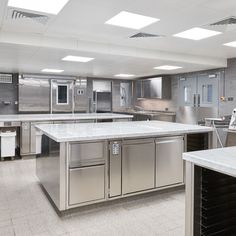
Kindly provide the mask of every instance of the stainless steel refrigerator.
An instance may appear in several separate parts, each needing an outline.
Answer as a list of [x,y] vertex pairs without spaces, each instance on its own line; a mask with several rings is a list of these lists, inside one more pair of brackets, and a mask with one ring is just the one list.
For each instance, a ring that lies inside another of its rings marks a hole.
[[219,93],[219,87],[220,79],[222,76],[222,71],[218,72],[210,73],[195,74],[184,76],[179,78],[179,105],[180,103],[179,109],[177,112],[177,122],[191,124],[196,124],[200,122],[204,121],[205,118],[214,117],[219,117],[219,100],[220,102]]
[[99,81],[93,81],[93,101],[94,107],[93,111],[98,113],[101,112],[111,112],[112,110],[112,96],[111,85],[111,81],[101,80],[97,80]]

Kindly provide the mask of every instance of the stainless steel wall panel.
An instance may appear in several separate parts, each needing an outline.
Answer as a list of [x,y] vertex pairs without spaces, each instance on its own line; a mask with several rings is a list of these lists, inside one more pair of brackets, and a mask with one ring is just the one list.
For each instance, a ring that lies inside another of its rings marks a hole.
[[18,110],[18,76],[17,74],[13,74],[12,81],[12,83],[3,83],[5,82],[0,83],[0,114],[4,115],[9,114],[16,114]]

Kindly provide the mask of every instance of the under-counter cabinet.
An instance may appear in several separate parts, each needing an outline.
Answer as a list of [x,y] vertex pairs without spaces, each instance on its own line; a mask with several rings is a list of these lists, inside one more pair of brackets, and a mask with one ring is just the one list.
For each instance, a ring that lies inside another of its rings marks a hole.
[[87,202],[103,199],[105,198],[105,169],[104,165],[99,165],[95,166],[91,166],[87,167],[70,169],[69,174],[69,205],[77,204]]
[[122,146],[122,193],[127,194],[145,190],[152,189],[155,187],[155,146],[154,139],[137,139],[135,140],[131,140],[123,141]]
[[80,143],[74,142],[69,145],[69,162],[68,193],[69,205],[73,205],[105,199],[105,163],[107,148],[106,142],[100,141],[98,142],[92,142]]
[[184,148],[184,140],[183,136],[177,136],[175,137],[170,137],[160,138],[156,139],[156,187],[162,187],[170,185],[178,184],[179,183],[183,183],[183,163],[182,156]]

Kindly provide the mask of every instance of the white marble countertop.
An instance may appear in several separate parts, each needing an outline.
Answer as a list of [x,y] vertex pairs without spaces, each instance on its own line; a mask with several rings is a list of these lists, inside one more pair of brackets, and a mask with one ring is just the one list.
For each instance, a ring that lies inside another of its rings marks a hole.
[[190,133],[197,133],[210,132],[214,130],[209,127],[194,125],[190,125],[175,123],[159,121],[133,121],[131,122],[113,122],[99,123],[67,124],[53,124],[37,125],[36,127],[49,137],[58,142],[82,141],[95,140],[113,139],[122,138],[137,138],[154,137],[170,135],[176,135]]
[[77,113],[73,114],[26,114],[6,115],[0,115],[0,122],[17,122],[36,121],[42,121],[71,120],[78,120],[97,119],[115,119],[130,118],[134,118],[132,117],[134,116],[125,114],[109,113]]
[[214,149],[204,150],[205,151],[188,152],[183,154],[183,159],[192,163],[198,166],[204,167],[212,170],[236,177],[236,146],[234,147],[230,147]]

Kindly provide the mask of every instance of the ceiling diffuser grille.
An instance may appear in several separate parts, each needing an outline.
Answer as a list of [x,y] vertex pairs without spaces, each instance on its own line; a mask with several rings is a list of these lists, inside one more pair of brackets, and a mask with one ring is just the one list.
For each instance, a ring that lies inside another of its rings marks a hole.
[[226,18],[216,22],[210,24],[210,26],[221,26],[225,25],[225,26],[229,25],[233,25],[236,24],[236,17],[230,17]]
[[152,34],[140,32],[136,34],[135,34],[129,37],[132,38],[141,38],[156,37],[164,37],[161,35]]
[[0,74],[0,83],[12,83],[12,75],[10,74]]
[[17,10],[15,9],[11,9],[11,11],[10,15],[11,19],[15,20],[22,19],[30,19],[35,21],[44,25],[48,22],[49,18],[47,15],[43,15],[29,12]]

